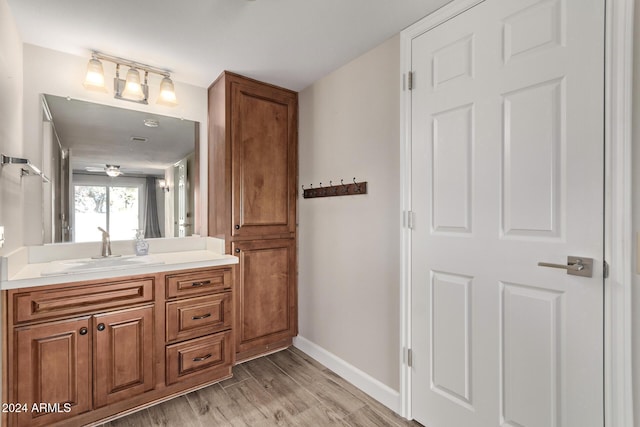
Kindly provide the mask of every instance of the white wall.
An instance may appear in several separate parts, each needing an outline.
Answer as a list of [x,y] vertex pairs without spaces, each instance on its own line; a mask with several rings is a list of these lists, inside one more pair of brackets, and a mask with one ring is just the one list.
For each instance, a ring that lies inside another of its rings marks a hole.
[[[22,131],[22,43],[6,0],[0,0],[0,153],[12,156],[20,156],[23,150]],[[23,190],[19,173],[20,168],[14,166],[0,167],[0,224],[5,226],[6,245],[0,249],[0,255],[4,255],[22,245],[22,232]],[[4,402],[1,388],[0,390],[0,402]],[[2,381],[2,372],[0,372],[0,384]],[[4,326],[0,319],[0,328]]]
[[[10,156],[20,157],[24,154],[23,137],[23,96],[22,92],[23,80],[23,47],[12,15],[6,0],[0,0],[0,149],[0,153]],[[5,247],[0,249],[0,255],[4,255],[23,244],[23,203],[25,191],[20,175],[20,167],[13,165],[9,165],[0,168],[0,225],[5,225]]]
[[[90,51],[85,58],[32,45],[24,44],[24,138],[26,155],[37,165],[42,164],[41,129],[42,115],[40,100],[40,94],[50,94],[124,108],[186,119],[200,122],[200,149],[201,157],[200,180],[201,218],[206,218],[207,206],[207,89],[174,81],[179,103],[178,107],[168,107],[155,104],[159,90],[160,76],[149,75],[150,99],[149,105],[140,104],[114,99],[112,91],[105,93],[86,90],[83,83]],[[31,178],[25,183],[29,188],[28,195],[25,199],[25,223],[30,225],[24,228],[24,245],[42,244],[42,185],[37,179]],[[111,83],[115,74],[115,65],[107,62],[103,62],[107,87],[111,88]],[[206,235],[206,220],[202,220],[201,234]],[[146,58],[131,58],[141,62],[151,62]],[[173,64],[164,64],[169,67]]]
[[[634,223],[633,230],[636,237],[640,231],[640,5],[636,4],[634,22],[634,64],[633,113],[633,183],[634,198],[633,209]],[[632,292],[633,303],[632,310],[633,326],[632,324],[633,342],[634,399],[634,418],[636,423],[640,423],[640,274],[635,274]],[[636,271],[640,271],[640,264],[635,261]],[[636,260],[638,255],[636,252],[634,256]]]
[[299,331],[301,336],[395,390],[399,390],[399,305],[400,283],[399,238],[400,234],[399,189],[400,163],[399,159],[400,39],[396,36],[308,87],[299,94],[299,183],[304,186],[334,183],[351,182],[354,177],[359,181],[368,181],[368,195],[305,199],[299,198]]

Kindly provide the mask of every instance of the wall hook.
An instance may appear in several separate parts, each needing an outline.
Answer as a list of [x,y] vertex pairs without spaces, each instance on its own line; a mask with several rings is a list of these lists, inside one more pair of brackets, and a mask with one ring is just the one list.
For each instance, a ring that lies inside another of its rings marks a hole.
[[344,179],[340,179],[340,184],[334,185],[332,180],[329,181],[330,186],[324,187],[322,182],[319,183],[319,187],[314,189],[313,184],[310,185],[310,188],[306,188],[302,186],[304,198],[310,198],[325,197],[349,195],[358,195],[367,194],[367,182],[357,182],[355,176],[353,179],[353,183],[344,183]]

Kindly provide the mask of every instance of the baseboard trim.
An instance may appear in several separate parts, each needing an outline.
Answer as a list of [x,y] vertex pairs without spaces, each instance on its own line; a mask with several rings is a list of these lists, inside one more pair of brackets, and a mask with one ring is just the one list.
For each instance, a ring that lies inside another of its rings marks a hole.
[[400,413],[401,408],[399,391],[394,390],[388,386],[318,345],[301,336],[298,336],[293,338],[293,345],[339,375],[346,380],[370,396],[396,413]]

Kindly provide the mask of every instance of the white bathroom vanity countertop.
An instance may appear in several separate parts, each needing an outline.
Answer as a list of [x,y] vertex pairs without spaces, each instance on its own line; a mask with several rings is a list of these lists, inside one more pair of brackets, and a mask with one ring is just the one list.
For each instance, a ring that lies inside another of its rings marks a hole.
[[[101,260],[91,260],[91,256],[100,255],[101,242],[60,244],[26,247],[18,249],[5,257],[0,257],[0,289],[10,289],[93,280],[107,279],[121,276],[136,275],[178,270],[238,264],[238,257],[224,254],[224,240],[208,237],[191,237],[187,238],[148,239],[150,245],[149,256],[136,257],[133,249],[134,241],[117,241],[111,243],[112,253],[121,256],[108,259],[104,267],[100,267]],[[73,266],[94,263],[98,266],[87,270],[75,270]]]

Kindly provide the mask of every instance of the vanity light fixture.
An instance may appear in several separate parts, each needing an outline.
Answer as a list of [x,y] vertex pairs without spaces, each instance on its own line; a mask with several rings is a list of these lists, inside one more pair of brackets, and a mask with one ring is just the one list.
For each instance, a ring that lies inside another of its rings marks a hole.
[[161,82],[160,87],[160,94],[157,103],[164,105],[171,106],[177,105],[177,100],[175,92],[174,85],[172,81],[169,77],[164,77]]
[[169,192],[169,187],[165,179],[159,179],[158,182],[159,187],[160,187],[163,192]]
[[[147,76],[149,74],[145,72],[145,81],[144,85],[140,81],[140,75],[139,71],[135,68],[129,68],[126,77],[124,88],[120,95],[123,99],[138,101],[146,100],[148,96]],[[144,89],[143,90],[143,86],[146,86]]]
[[89,62],[87,67],[87,71],[84,83],[85,88],[99,91],[106,92],[104,73],[103,66],[101,62],[96,57],[92,57]]
[[[148,104],[149,93],[148,82],[148,77],[149,73],[160,75],[162,79],[159,90],[159,95],[157,103],[162,105],[173,106],[177,106],[177,99],[174,86],[169,71],[133,61],[97,52],[94,51],[87,67],[87,72],[84,84],[86,88],[95,90],[106,91],[103,65],[101,61],[107,61],[116,64],[116,75],[114,79],[114,98],[145,104]],[[120,79],[120,66],[128,67],[125,79]],[[140,71],[144,72],[144,81],[141,81]]]

